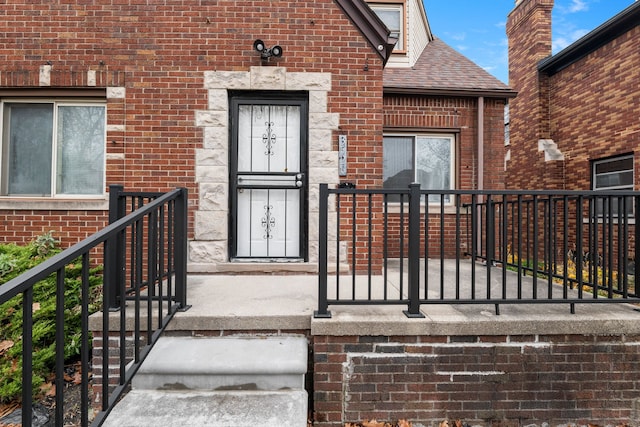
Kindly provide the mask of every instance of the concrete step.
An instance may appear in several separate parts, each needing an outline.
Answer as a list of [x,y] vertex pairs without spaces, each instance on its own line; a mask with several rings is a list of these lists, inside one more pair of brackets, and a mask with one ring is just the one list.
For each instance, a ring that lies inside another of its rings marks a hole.
[[273,391],[175,391],[141,390],[131,390],[115,407],[103,425],[109,427],[179,427],[188,426],[211,427],[253,427],[257,426],[272,427],[307,427],[307,393],[303,390]]
[[162,337],[156,344],[133,379],[132,385],[133,389],[164,390],[176,390],[180,389],[201,390],[272,390],[291,389],[304,390],[304,376],[307,370],[308,346],[306,338],[302,336],[271,336],[267,337]]

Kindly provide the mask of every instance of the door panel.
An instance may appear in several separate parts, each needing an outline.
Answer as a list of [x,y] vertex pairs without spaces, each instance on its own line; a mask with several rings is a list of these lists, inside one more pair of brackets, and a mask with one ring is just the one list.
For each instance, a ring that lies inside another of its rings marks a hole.
[[233,122],[232,135],[231,183],[232,187],[232,234],[231,258],[278,258],[298,260],[305,258],[306,234],[304,224],[306,201],[306,155],[306,101],[292,100],[232,99],[231,105],[236,118]]

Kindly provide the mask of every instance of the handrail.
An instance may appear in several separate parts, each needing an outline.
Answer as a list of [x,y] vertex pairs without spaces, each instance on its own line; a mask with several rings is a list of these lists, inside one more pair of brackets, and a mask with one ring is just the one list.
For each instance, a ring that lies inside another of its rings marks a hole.
[[[577,303],[640,302],[640,269],[631,270],[640,262],[640,252],[635,250],[635,242],[640,241],[640,191],[490,190],[421,190],[418,183],[402,189],[352,188],[331,188],[321,183],[319,206],[319,296],[316,317],[330,317],[329,305],[407,305],[405,314],[410,317],[421,317],[420,306],[430,304],[494,304],[498,315],[500,304],[531,304],[568,303],[573,314]],[[460,276],[463,262],[469,270],[469,278]],[[329,263],[335,263],[335,277],[328,273]],[[350,269],[350,277],[341,277],[345,264]],[[391,262],[398,262],[399,272],[388,268]],[[335,197],[335,207],[329,207],[330,197]],[[571,277],[568,267],[580,272]],[[330,225],[328,213],[335,211]]]
[[[138,268],[133,261],[119,264],[108,258],[112,248],[118,247],[118,239],[126,239],[126,230],[136,229],[137,236],[144,236],[134,242],[143,244],[131,246],[134,251],[148,251],[144,263],[151,275],[145,276],[146,296],[140,282],[131,285],[136,290],[135,319],[141,318],[140,300],[144,299],[149,307],[158,301],[158,323],[154,326],[150,320],[147,324],[148,333],[144,349],[139,349],[137,342],[133,361],[129,365],[123,348],[120,352],[121,357],[118,386],[110,389],[109,356],[109,310],[103,310],[103,340],[102,407],[91,425],[100,426],[104,420],[168,322],[178,310],[186,308],[187,189],[180,188],[158,196],[147,204],[122,218],[118,219],[86,239],[51,257],[32,269],[0,286],[0,304],[22,293],[23,297],[23,319],[22,426],[30,426],[32,422],[32,356],[33,348],[32,335],[33,321],[32,314],[34,285],[53,274],[56,275],[57,290],[56,345],[56,404],[55,425],[62,425],[64,406],[63,396],[64,382],[64,283],[65,267],[81,258],[82,262],[82,285],[81,320],[82,328],[81,359],[82,379],[81,426],[89,426],[89,377],[91,352],[88,325],[88,311],[89,273],[92,251],[102,245],[104,258],[103,295],[103,307],[111,307],[109,288],[114,286],[122,289],[124,285],[119,268]],[[173,285],[163,289],[163,282],[169,276],[176,281]],[[124,321],[120,333],[121,343],[125,343]],[[141,332],[136,329],[134,340],[142,340]],[[126,306],[120,307],[121,320],[125,317]],[[163,314],[162,301],[167,301],[167,312]],[[160,288],[160,294],[152,295],[152,288]],[[156,271],[157,265],[163,265],[162,271]]]

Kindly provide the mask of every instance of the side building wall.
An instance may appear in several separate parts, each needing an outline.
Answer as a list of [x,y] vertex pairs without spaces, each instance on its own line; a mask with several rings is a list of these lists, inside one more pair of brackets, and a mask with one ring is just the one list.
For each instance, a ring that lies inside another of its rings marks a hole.
[[[549,104],[551,138],[557,143],[565,158],[564,180],[566,189],[581,190],[592,189],[591,162],[597,160],[619,155],[634,154],[635,177],[639,176],[640,166],[640,129],[638,117],[640,117],[640,74],[634,71],[640,64],[640,52],[637,47],[640,40],[640,26],[638,26],[579,61],[548,77],[549,83]],[[634,189],[639,189],[637,177]]]

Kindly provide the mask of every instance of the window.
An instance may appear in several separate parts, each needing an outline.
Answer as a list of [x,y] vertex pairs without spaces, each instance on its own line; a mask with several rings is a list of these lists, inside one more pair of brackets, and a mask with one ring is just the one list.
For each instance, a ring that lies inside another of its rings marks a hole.
[[371,9],[375,12],[391,32],[391,36],[397,38],[398,41],[393,51],[405,51],[404,42],[405,25],[404,20],[404,6],[401,2],[397,4],[393,3],[389,4],[370,4]]
[[[384,137],[383,146],[383,188],[399,188],[406,189],[411,182],[418,182],[422,190],[439,190],[455,188],[454,174],[455,170],[454,162],[455,158],[455,137],[451,135],[389,135]],[[440,195],[431,195],[428,202],[440,203]],[[452,203],[448,194],[445,198],[445,203]]]
[[510,144],[510,115],[509,104],[506,104],[504,110],[504,134],[505,146],[509,146]]
[[105,104],[97,102],[45,101],[31,102],[15,101],[4,101],[2,105],[2,140],[0,196],[34,196],[39,197],[87,195],[100,195],[104,194],[106,109]]
[[[634,186],[633,159],[633,155],[628,155],[596,161],[592,163],[592,175],[593,189],[596,190],[608,191],[615,190],[633,190]],[[612,204],[611,209],[613,215],[618,215],[619,209],[619,204],[622,198],[612,198]],[[597,199],[597,215],[604,215],[604,205],[605,199]],[[632,200],[626,200],[625,212],[629,215],[633,214],[633,205]]]

